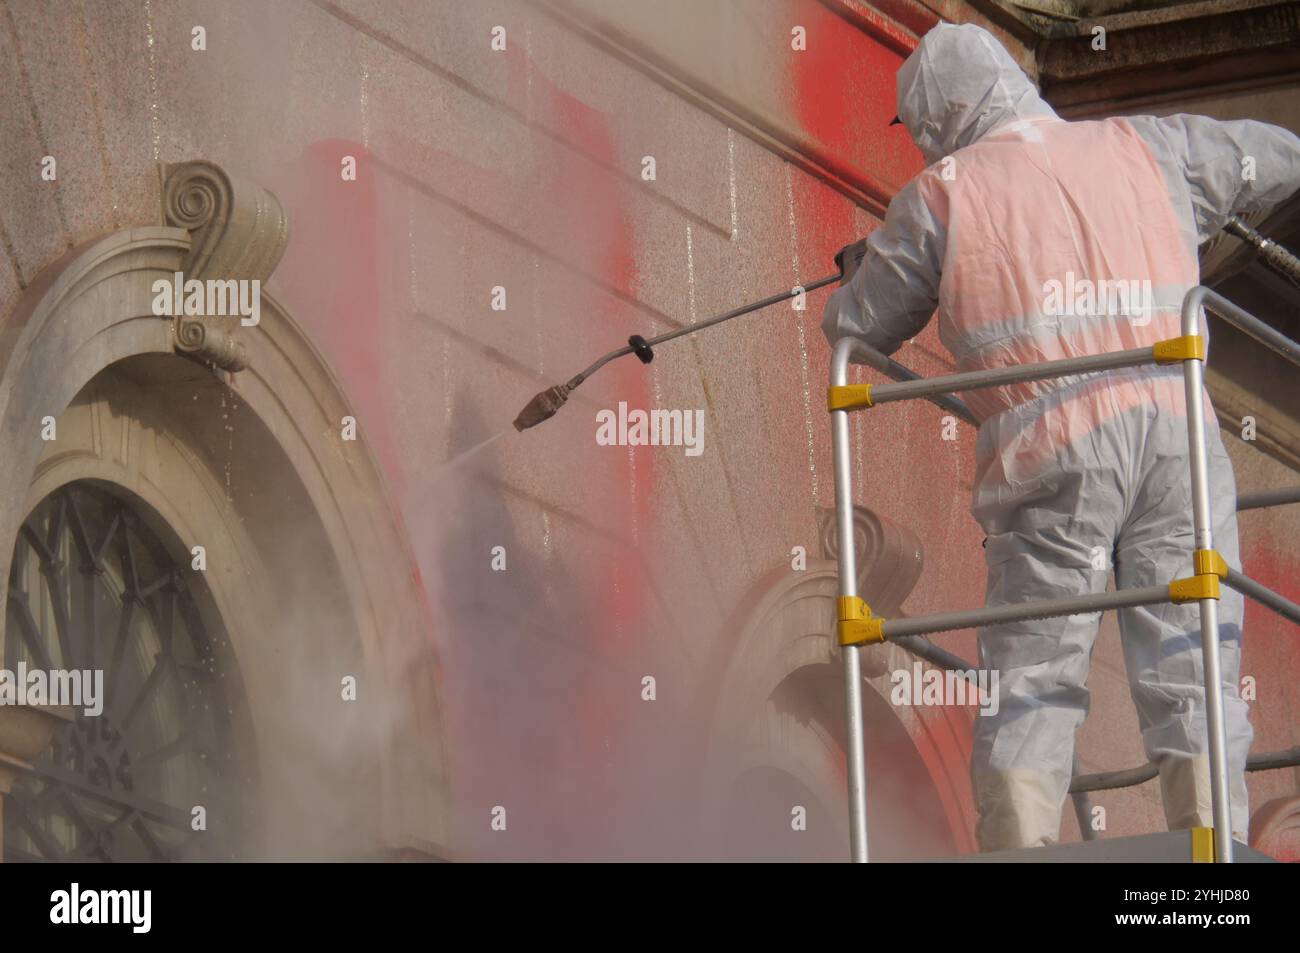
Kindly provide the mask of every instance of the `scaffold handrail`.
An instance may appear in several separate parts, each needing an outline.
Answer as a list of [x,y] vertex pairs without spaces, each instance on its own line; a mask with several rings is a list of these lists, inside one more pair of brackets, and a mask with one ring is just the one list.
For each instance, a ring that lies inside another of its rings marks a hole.
[[[880,371],[900,383],[916,381],[934,382],[939,378],[926,378],[859,340],[855,340],[850,358],[859,357],[865,365]],[[1241,511],[1300,503],[1300,486],[1262,490],[1238,495],[1237,510]],[[970,425],[978,428],[979,422],[967,405],[959,399],[940,392],[933,394],[913,394],[912,397],[924,397],[944,409],[948,410]],[[873,404],[882,402],[881,393],[889,394],[886,388],[893,385],[872,388]],[[903,399],[895,391],[893,396],[884,399],[896,401]]]
[[1245,574],[1229,569],[1224,580],[1225,584],[1242,594],[1271,609],[1278,614],[1291,621],[1300,624],[1300,606],[1271,589],[1259,583]]
[[1184,301],[1184,319],[1190,306],[1194,311],[1204,307],[1257,342],[1300,368],[1300,344],[1206,286],[1198,286],[1190,290]]
[[1300,487],[1285,487],[1238,495],[1236,509],[1240,511],[1270,507],[1289,504],[1300,503]]

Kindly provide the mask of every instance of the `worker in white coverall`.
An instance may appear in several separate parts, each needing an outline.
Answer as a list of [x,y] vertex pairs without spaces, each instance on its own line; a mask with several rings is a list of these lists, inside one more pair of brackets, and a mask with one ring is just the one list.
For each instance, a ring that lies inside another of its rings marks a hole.
[[[1132,349],[1179,336],[1181,299],[1199,280],[1197,247],[1218,233],[1230,215],[1268,210],[1300,188],[1300,140],[1286,130],[1254,121],[1222,122],[1190,115],[1067,122],[1058,117],[996,39],[975,25],[940,25],[931,30],[898,72],[897,113],[930,165],[896,195],[857,272],[828,301],[822,328],[831,342],[851,334],[887,355],[919,333],[937,308],[940,338],[962,372]],[[967,402],[980,421],[972,513],[986,532],[987,606],[1103,592],[1112,569],[1120,588],[1160,585],[1192,574],[1193,529],[1182,369],[1176,365],[1117,370],[966,392]],[[986,627],[979,632],[982,666],[1000,672],[998,713],[975,719],[972,771],[983,851],[1054,843],[1071,775],[1075,735],[1088,710],[1087,674],[1100,613]],[[1147,756],[1157,764],[1170,829],[1213,825],[1197,606],[1158,605],[1118,612],[1127,669]],[[1253,732],[1237,687],[1242,646],[1243,597],[1225,587],[1219,608],[1232,830],[1243,841],[1249,818],[1244,769]],[[1216,427],[1207,428],[1214,543],[1230,567],[1240,570],[1233,472]]]

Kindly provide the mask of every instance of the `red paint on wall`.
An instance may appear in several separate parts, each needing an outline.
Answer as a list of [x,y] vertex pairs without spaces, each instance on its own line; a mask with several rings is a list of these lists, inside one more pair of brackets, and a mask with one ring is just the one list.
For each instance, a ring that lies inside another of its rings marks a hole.
[[[1243,628],[1244,650],[1241,675],[1255,678],[1257,695],[1266,707],[1260,711],[1251,703],[1256,735],[1252,750],[1256,752],[1289,748],[1294,744],[1293,727],[1282,719],[1266,717],[1269,712],[1293,712],[1300,709],[1300,673],[1295,649],[1296,627],[1264,606],[1247,598]],[[1293,601],[1300,601],[1300,588],[1295,584],[1300,572],[1300,561],[1293,552],[1288,552],[1267,534],[1247,535],[1242,533],[1242,567],[1247,575]],[[1258,522],[1253,515],[1242,519]]]
[[[511,98],[519,108],[530,108],[533,131],[531,151],[539,185],[546,186],[540,210],[542,233],[549,222],[555,223],[555,235],[563,235],[577,223],[584,230],[590,230],[598,256],[584,264],[587,270],[618,293],[634,299],[638,277],[635,255],[634,227],[626,186],[611,173],[598,170],[600,165],[615,166],[619,160],[618,147],[607,116],[558,87],[519,49],[511,45],[507,52],[511,71]],[[653,484],[653,457],[645,452],[626,454],[622,449],[608,448],[626,460],[612,485],[592,488],[598,495],[593,503],[621,516],[621,533],[631,540],[636,526],[648,527],[655,514],[650,491]],[[630,631],[644,608],[646,595],[641,572],[629,554],[604,568],[604,584],[593,587],[601,594],[604,620],[613,630]],[[575,286],[574,312],[583,315],[590,333],[574,343],[576,360],[589,351],[594,356],[607,345],[608,336],[602,330],[615,322],[614,301],[608,293]],[[606,380],[612,379],[613,389],[632,408],[649,406],[648,380],[637,362],[619,361],[601,371]]]
[[[569,234],[577,224],[583,235],[582,250],[591,257],[582,268],[619,294],[635,299],[638,285],[634,227],[627,186],[600,165],[617,166],[620,150],[606,115],[559,88],[521,49],[510,47],[511,97],[519,108],[529,108],[534,128],[530,146],[538,183],[544,186],[539,209],[544,233],[552,221],[555,235]],[[639,745],[622,743],[633,728],[622,721],[628,687],[602,674],[592,673],[573,702],[568,727],[581,743],[582,821],[602,843],[617,844],[623,839],[619,827],[631,810],[627,778],[639,775],[627,758]],[[605,565],[593,566],[586,592],[594,604],[594,630],[586,633],[596,651],[627,661],[639,654],[647,601],[644,573],[632,549],[619,547]],[[643,448],[603,447],[600,452],[617,455],[617,464],[602,472],[613,475],[588,487],[589,506],[614,523],[620,536],[628,541],[648,531],[658,514],[652,498],[654,455]],[[574,285],[573,314],[582,315],[582,336],[573,342],[574,369],[613,345],[608,328],[617,326],[619,305],[608,291]],[[603,383],[631,408],[649,408],[647,377],[639,363],[622,359],[602,369]]]
[[[379,341],[393,330],[379,305],[379,262],[388,249],[378,228],[378,187],[368,151],[361,143],[340,139],[318,140],[305,150],[285,191],[286,206],[292,209],[290,242],[275,279],[344,385],[352,416],[356,417],[389,480],[400,493],[403,473],[390,425],[391,407],[383,386]],[[356,157],[356,181],[345,181],[341,175],[343,156]]]

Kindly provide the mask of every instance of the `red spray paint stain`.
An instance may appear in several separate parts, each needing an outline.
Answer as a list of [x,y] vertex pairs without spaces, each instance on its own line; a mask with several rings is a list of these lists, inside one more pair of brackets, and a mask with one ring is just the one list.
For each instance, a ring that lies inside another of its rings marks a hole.
[[[391,428],[391,406],[383,384],[379,341],[396,330],[380,308],[378,263],[388,247],[378,228],[378,186],[368,151],[360,143],[339,138],[314,142],[301,157],[286,205],[292,207],[291,240],[275,275],[330,365],[344,382],[352,416],[358,419],[386,474],[400,494],[403,475]],[[356,158],[356,181],[345,180],[341,173],[344,156]]]
[[[522,51],[510,47],[511,99],[522,109],[526,104],[536,125],[531,140],[535,180],[546,184],[539,213],[543,222],[553,222],[557,236],[577,228],[583,230],[581,247],[590,257],[583,269],[617,293],[635,300],[638,280],[631,204],[626,185],[599,165],[614,166],[620,160],[614,132],[606,115],[557,86]],[[590,795],[586,804],[619,804],[619,778],[626,777],[628,745],[618,743],[624,731],[616,713],[626,710],[626,689],[607,676],[594,673],[571,708],[572,730],[578,736]],[[589,589],[597,631],[588,633],[594,649],[626,662],[637,655],[648,601],[642,569],[631,550],[619,546],[605,564],[591,568]],[[608,476],[588,489],[591,507],[600,507],[605,524],[612,520],[623,540],[648,531],[656,517],[652,492],[655,462],[647,448],[605,447],[603,452],[617,455],[617,464],[601,471]],[[608,340],[618,304],[611,294],[588,285],[574,288],[574,314],[585,315],[582,339],[573,342],[579,364],[621,342]],[[650,397],[646,375],[640,364],[625,358],[600,371],[608,390],[633,408],[648,408]],[[619,822],[611,813],[586,820],[609,828],[595,838],[603,841]]]

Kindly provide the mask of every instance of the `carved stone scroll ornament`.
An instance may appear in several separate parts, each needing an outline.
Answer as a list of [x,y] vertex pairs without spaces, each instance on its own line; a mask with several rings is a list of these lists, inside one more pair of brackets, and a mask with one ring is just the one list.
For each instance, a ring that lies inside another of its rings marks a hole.
[[[212,162],[199,160],[163,166],[162,211],[165,224],[189,231],[192,245],[184,265],[184,280],[257,282],[259,289],[276,267],[288,242],[288,225],[285,210],[275,195],[246,180],[233,177]],[[246,366],[245,351],[237,336],[248,329],[240,326],[240,316],[220,315],[176,315],[172,318],[176,351],[233,372]]]
[[[916,584],[923,566],[923,548],[919,537],[912,531],[876,514],[864,506],[854,505],[854,542],[858,571],[858,591],[871,607],[874,614],[887,617],[895,615]],[[823,558],[834,560],[838,554],[836,538],[834,509],[818,507],[817,512],[820,547]]]
[[175,348],[181,354],[214,364],[221,369],[232,372],[243,370],[248,366],[244,343],[236,340],[231,331],[217,325],[213,319],[177,316],[174,318]]
[[192,245],[185,266],[186,277],[202,279],[255,279],[266,282],[284,253],[288,238],[288,223],[283,207],[276,196],[254,184],[231,176],[212,162],[197,160],[164,166],[163,211],[166,224],[186,229],[191,233]]

